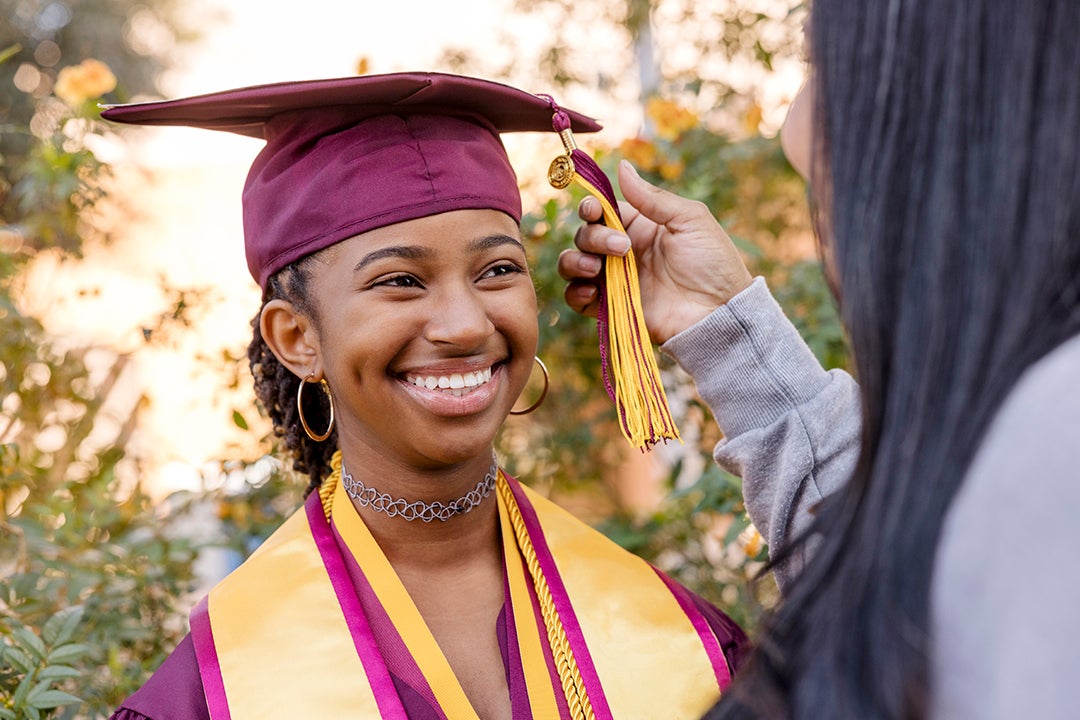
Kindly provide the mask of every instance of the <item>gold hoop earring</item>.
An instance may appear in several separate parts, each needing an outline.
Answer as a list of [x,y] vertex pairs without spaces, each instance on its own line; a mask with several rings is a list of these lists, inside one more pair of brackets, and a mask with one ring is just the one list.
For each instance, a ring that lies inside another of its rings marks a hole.
[[321,434],[314,433],[310,427],[304,416],[302,406],[302,396],[305,385],[309,384],[309,378],[314,378],[314,372],[310,372],[307,378],[301,380],[298,387],[297,396],[297,409],[300,421],[305,432],[310,439],[316,442],[321,442],[326,440],[330,435],[334,427],[334,407],[333,398],[328,385],[324,378],[318,381],[329,399],[330,412],[329,424],[325,432]]
[[548,371],[545,365],[538,356],[534,356],[534,362],[539,366],[542,371],[544,379],[544,387],[538,399],[531,405],[523,410],[518,411],[510,410],[510,415],[523,415],[528,414],[536,410],[543,402],[549,390],[549,376]]

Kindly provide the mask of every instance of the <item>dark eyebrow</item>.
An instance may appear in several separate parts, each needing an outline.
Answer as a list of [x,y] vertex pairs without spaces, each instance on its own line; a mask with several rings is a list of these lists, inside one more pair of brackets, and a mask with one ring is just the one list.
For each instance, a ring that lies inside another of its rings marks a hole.
[[429,257],[435,253],[428,248],[413,246],[390,246],[372,252],[366,255],[358,262],[354,268],[354,272],[358,272],[372,263],[384,258],[397,258],[409,260],[419,260]]
[[[372,263],[385,258],[396,258],[410,260],[419,260],[431,257],[435,251],[427,247],[409,246],[390,246],[372,252],[364,256],[354,267],[354,272],[358,272]],[[514,245],[524,253],[525,249],[521,242],[512,236],[501,234],[494,234],[474,240],[468,246],[467,250],[471,252],[483,251],[509,244]]]
[[515,246],[524,253],[525,249],[521,242],[517,239],[511,236],[502,234],[495,234],[480,238],[471,242],[467,249],[471,251],[480,251],[492,249],[503,245],[510,244]]

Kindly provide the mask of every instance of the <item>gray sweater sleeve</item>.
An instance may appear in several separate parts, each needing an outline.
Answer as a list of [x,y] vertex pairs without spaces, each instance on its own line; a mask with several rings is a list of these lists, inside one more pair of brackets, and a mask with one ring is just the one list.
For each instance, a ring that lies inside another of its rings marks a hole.
[[[817,502],[846,483],[858,457],[860,424],[858,386],[843,370],[824,371],[767,289],[764,278],[757,278],[752,285],[700,322],[667,341],[661,348],[692,375],[702,398],[712,410],[725,437],[716,447],[714,457],[723,468],[741,477],[748,514],[772,549],[781,548],[787,539],[805,527]],[[795,555],[775,573],[780,588],[801,569],[803,558]]]

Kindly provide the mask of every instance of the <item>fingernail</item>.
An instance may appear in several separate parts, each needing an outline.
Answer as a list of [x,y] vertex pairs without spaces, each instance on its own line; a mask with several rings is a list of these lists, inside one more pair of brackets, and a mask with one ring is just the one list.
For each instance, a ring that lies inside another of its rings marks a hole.
[[625,166],[626,169],[636,177],[640,177],[635,167],[627,160],[624,159],[620,161],[620,165]]
[[607,253],[621,256],[626,255],[630,249],[631,245],[629,238],[625,235],[616,233],[612,233],[605,239],[605,248]]
[[583,272],[593,275],[598,274],[602,267],[602,263],[599,257],[588,255],[583,255],[579,261],[579,269]]

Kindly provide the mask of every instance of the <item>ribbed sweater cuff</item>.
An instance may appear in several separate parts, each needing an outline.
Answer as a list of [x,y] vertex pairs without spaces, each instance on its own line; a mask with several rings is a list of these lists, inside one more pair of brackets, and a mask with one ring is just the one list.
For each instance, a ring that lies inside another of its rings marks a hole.
[[757,277],[750,286],[701,321],[673,337],[661,346],[661,350],[675,359],[681,367],[693,376],[702,399],[712,408],[721,429],[729,438],[757,428],[768,426],[783,414],[817,394],[828,381],[829,377],[770,293],[763,277]]

